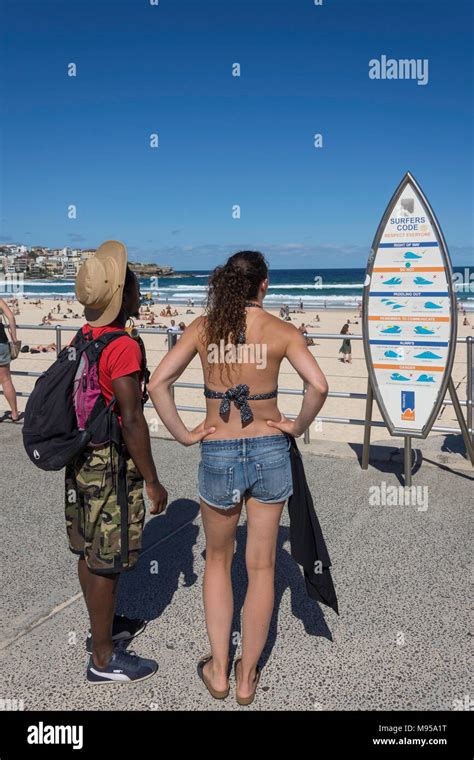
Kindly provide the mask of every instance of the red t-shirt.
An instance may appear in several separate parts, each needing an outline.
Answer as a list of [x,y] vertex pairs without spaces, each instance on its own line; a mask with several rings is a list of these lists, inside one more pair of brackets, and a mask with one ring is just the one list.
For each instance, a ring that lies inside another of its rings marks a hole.
[[[99,382],[103,396],[108,405],[113,396],[112,381],[119,378],[139,371],[139,379],[141,383],[144,376],[144,370],[142,352],[138,341],[128,336],[123,336],[116,339],[103,349],[99,361]],[[115,322],[104,327],[93,328],[86,323],[82,329],[83,333],[88,333],[92,328],[92,337],[95,339],[106,333],[125,329]]]

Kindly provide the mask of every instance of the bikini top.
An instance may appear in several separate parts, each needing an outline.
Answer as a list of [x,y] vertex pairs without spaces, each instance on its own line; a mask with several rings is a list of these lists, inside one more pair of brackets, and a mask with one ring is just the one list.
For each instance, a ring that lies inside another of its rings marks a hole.
[[[253,420],[253,414],[248,401],[263,400],[275,398],[278,392],[278,386],[272,392],[249,395],[249,386],[246,384],[239,384],[230,388],[223,392],[212,390],[204,385],[204,396],[207,398],[218,399],[222,399],[219,410],[221,416],[226,415],[230,410],[231,402],[239,409],[242,424]],[[246,343],[245,333],[243,331],[238,338],[238,343]],[[248,302],[244,306],[262,308],[259,304]]]
[[204,396],[207,398],[218,399],[222,399],[218,413],[222,416],[226,415],[230,410],[231,402],[239,409],[242,424],[253,420],[253,414],[248,401],[269,399],[277,397],[278,388],[275,388],[272,392],[249,395],[249,386],[246,384],[239,384],[228,389],[224,392],[212,390],[204,385]]

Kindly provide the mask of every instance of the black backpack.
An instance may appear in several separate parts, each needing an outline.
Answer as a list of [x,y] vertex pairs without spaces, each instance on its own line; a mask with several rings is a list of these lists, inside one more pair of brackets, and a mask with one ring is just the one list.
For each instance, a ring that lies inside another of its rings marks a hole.
[[[28,456],[38,468],[49,471],[61,469],[81,453],[89,443],[114,443],[118,446],[122,443],[120,423],[113,409],[115,397],[107,405],[97,383],[99,358],[104,348],[117,338],[129,335],[123,330],[111,332],[94,339],[91,331],[86,334],[80,329],[69,346],[63,349],[56,360],[38,379],[26,405],[23,429],[23,443]],[[79,382],[82,392],[87,391],[88,379],[92,383],[95,376],[97,386],[94,403],[83,426],[78,424],[78,418],[74,400]],[[88,376],[86,372],[92,368],[94,372]]]

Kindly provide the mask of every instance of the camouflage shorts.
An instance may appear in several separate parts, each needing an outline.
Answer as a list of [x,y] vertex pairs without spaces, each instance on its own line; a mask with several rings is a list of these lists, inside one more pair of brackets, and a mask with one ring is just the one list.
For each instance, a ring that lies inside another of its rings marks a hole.
[[136,564],[140,549],[145,513],[143,494],[143,479],[130,457],[125,460],[123,473],[127,499],[121,507],[117,499],[117,481],[120,463],[117,450],[106,447],[100,448],[88,448],[73,462],[66,467],[65,484],[65,505],[66,527],[71,551],[83,557],[92,572],[107,575],[130,569]]

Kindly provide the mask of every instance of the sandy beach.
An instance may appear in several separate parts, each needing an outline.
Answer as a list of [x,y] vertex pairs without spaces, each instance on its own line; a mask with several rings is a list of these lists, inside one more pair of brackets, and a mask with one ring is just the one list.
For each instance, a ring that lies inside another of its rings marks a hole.
[[[19,336],[23,346],[45,346],[56,341],[54,328],[59,325],[63,328],[79,327],[83,322],[81,305],[76,301],[41,299],[41,305],[36,305],[30,300],[19,300],[20,313],[16,315]],[[330,392],[367,393],[367,375],[362,341],[352,340],[352,364],[343,364],[338,353],[342,339],[322,339],[315,337],[311,351],[317,359],[328,380]],[[291,322],[298,327],[303,321],[310,332],[317,335],[339,333],[344,323],[350,319],[350,332],[354,335],[361,335],[361,321],[356,310],[340,310],[332,309],[290,314]],[[331,423],[317,419],[310,428],[311,439],[326,439],[331,441],[362,442],[364,426]],[[365,400],[329,397],[322,411],[322,417],[362,419],[365,412]],[[55,358],[55,351],[35,353],[23,353],[11,364],[14,372],[43,372]],[[171,305],[179,313],[173,317],[159,316],[163,306],[154,304],[146,316],[154,315],[155,327],[170,327],[171,319],[188,324],[203,312],[200,307],[189,308],[185,305]],[[146,345],[149,366],[151,371],[157,366],[167,350],[167,335],[145,333],[143,337]],[[460,399],[466,399],[466,343],[458,344],[453,371],[453,377]],[[176,388],[177,405],[205,408],[201,389]],[[301,380],[285,360],[280,368],[279,389],[302,389]],[[279,397],[279,407],[284,414],[297,414],[301,403],[301,397],[282,393]],[[182,382],[203,383],[199,359],[195,358],[181,378]],[[453,408],[443,404],[436,424],[446,426],[457,426]],[[146,415],[151,424],[152,435],[170,436],[152,409],[146,409]],[[36,379],[30,376],[13,376],[17,392],[30,392]],[[203,415],[195,412],[180,412],[185,423],[190,428],[198,424]],[[390,436],[383,427],[372,430],[372,440],[386,441]],[[472,325],[464,326],[459,317],[458,338],[473,334]],[[61,335],[63,347],[72,337],[73,332],[68,330]],[[150,328],[148,319],[135,320],[138,327]],[[43,318],[49,314],[53,315],[47,327],[39,326]],[[7,410],[6,400],[0,395],[0,414]],[[26,403],[26,397],[18,397],[19,409],[23,410]],[[376,404],[374,405],[374,420],[381,420]],[[37,329],[21,329],[21,325],[38,325]],[[274,314],[278,315],[278,309],[269,309]]]

